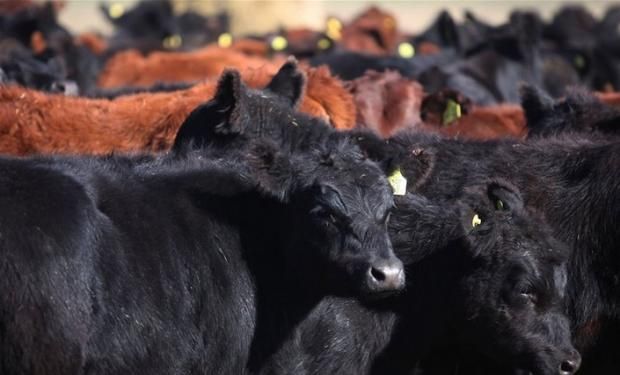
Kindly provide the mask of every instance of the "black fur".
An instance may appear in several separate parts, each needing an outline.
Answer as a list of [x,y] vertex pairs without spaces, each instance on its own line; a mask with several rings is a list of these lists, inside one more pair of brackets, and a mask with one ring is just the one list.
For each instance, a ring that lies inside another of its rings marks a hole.
[[[135,374],[244,373],[256,354],[277,347],[292,326],[326,295],[376,297],[402,288],[402,276],[389,284],[375,278],[386,265],[398,270],[403,267],[392,251],[385,222],[393,195],[382,171],[363,156],[357,146],[325,125],[300,122],[295,134],[307,143],[300,149],[261,136],[249,141],[237,139],[229,125],[218,126],[218,137],[231,140],[227,147],[222,139],[210,148],[188,146],[164,156],[0,159],[0,205],[4,213],[0,219],[0,268],[3,274],[0,291],[0,372],[4,374],[113,373]],[[290,123],[269,124],[280,128],[291,129]],[[234,131],[242,133],[248,130],[238,127]]]
[[526,86],[522,90],[522,104],[526,117],[528,132],[528,138],[545,137],[565,133],[604,133],[610,135],[620,135],[620,110],[603,103],[592,94],[582,89],[572,89],[565,99],[555,101],[535,88]]
[[[566,358],[580,358],[571,345],[568,320],[561,310],[566,277],[565,264],[567,253],[563,245],[554,240],[542,217],[523,206],[519,192],[508,183],[499,180],[468,187],[458,199],[436,202],[414,194],[399,198],[389,224],[396,251],[407,267],[408,283],[406,291],[396,297],[372,304],[345,298],[326,298],[299,324],[281,347],[260,370],[260,374],[288,374],[293,373],[316,374],[408,374],[425,354],[447,342],[453,342],[475,353],[482,353],[512,364],[530,369],[538,374],[552,374]],[[472,229],[472,219],[476,214],[482,219],[482,225]],[[504,203],[501,209],[496,208],[498,199]]]
[[576,346],[584,355],[584,373],[611,373],[620,368],[617,357],[612,354],[620,341],[620,301],[618,297],[620,259],[615,248],[620,238],[615,228],[620,216],[620,178],[616,167],[620,162],[620,143],[600,136],[582,134],[578,137],[569,134],[533,140],[526,143],[510,141],[469,142],[443,139],[432,136],[404,133],[384,142],[366,136],[362,143],[372,157],[383,159],[383,164],[400,165],[403,173],[411,182],[408,187],[411,191],[425,196],[449,198],[457,195],[462,187],[486,176],[496,176],[508,179],[522,192],[525,205],[540,210],[547,219],[555,237],[567,244],[572,251],[568,265],[567,303],[566,310],[570,318]]

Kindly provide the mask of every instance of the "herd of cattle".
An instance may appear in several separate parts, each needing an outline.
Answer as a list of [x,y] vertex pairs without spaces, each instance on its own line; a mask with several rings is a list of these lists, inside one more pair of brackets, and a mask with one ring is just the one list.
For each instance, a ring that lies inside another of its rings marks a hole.
[[388,374],[431,375],[532,374],[536,375],[611,374],[620,373],[620,108],[620,49],[620,6],[598,19],[579,6],[563,7],[549,23],[533,12],[513,12],[505,25],[491,27],[470,14],[459,24],[444,12],[423,34],[402,34],[393,15],[372,7],[348,23],[329,17],[324,30],[284,29],[265,35],[231,36],[226,13],[209,18],[192,12],[178,14],[168,1],[142,1],[129,10],[123,2],[100,6],[115,28],[115,35],[72,34],[56,20],[63,2],[0,1],[0,247],[0,374]]

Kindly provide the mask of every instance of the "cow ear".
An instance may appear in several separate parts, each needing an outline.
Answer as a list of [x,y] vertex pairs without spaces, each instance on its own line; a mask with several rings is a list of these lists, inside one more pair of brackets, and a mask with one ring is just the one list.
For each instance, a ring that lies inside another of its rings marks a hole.
[[521,104],[525,113],[526,123],[529,129],[542,125],[542,123],[553,109],[554,103],[553,99],[536,87],[528,85],[523,85],[520,90],[521,92]]
[[118,24],[118,21],[122,18],[125,13],[126,9],[126,4],[118,2],[109,4],[105,3],[100,3],[99,8],[105,19],[114,24]]
[[280,69],[267,86],[266,89],[276,94],[287,101],[293,108],[296,108],[300,103],[305,87],[306,80],[304,74],[299,70],[297,62],[292,56]]
[[388,144],[387,140],[380,138],[377,134],[367,130],[351,130],[346,132],[347,136],[353,143],[357,144],[364,156],[379,164],[386,173],[391,172],[393,168],[391,168],[392,161],[396,150]]
[[188,145],[199,147],[215,140],[237,135],[243,132],[244,119],[243,112],[244,93],[245,87],[238,72],[230,70],[223,73],[218,83],[214,97],[210,101],[199,106],[190,113],[179,129],[174,142],[173,150],[177,151]]
[[219,81],[213,100],[213,106],[215,110],[222,115],[223,121],[214,122],[214,132],[222,134],[233,134],[242,133],[243,129],[242,122],[243,96],[245,88],[238,71],[230,70],[226,70],[222,75]]
[[460,42],[458,33],[456,25],[453,19],[449,13],[445,10],[440,13],[437,19],[437,25],[440,36],[444,45],[455,47],[456,49],[460,49]]

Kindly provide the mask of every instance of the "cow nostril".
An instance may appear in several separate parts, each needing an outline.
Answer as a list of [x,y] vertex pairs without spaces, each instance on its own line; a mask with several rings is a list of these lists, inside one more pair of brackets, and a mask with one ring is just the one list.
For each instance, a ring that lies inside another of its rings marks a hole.
[[381,282],[385,280],[386,278],[386,276],[384,272],[379,269],[375,268],[376,267],[371,267],[370,273],[373,278],[377,281]]
[[578,359],[576,360],[572,359],[574,360],[566,360],[561,363],[560,368],[560,374],[563,375],[571,375],[575,373],[576,373],[579,368],[580,361]]
[[401,261],[396,262],[385,262],[379,265],[376,264],[370,267],[367,272],[367,280],[370,290],[374,292],[383,292],[396,291],[402,289],[404,286],[404,272]]

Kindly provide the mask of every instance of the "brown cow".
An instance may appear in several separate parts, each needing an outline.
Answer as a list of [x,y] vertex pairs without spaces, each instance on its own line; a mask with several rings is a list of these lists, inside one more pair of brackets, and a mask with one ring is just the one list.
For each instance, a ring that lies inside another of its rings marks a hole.
[[383,72],[367,71],[364,76],[347,83],[346,86],[354,97],[357,111],[357,127],[371,129],[383,137],[388,137],[401,129],[414,128],[421,126],[420,109],[424,94],[422,86],[418,83],[403,77],[398,72]]
[[376,7],[371,7],[358,16],[349,24],[345,25],[342,29],[342,35],[341,44],[347,49],[353,51],[381,54],[392,54],[396,49],[397,44],[400,39],[396,18],[391,14],[381,10]]
[[[48,94],[15,86],[0,87],[0,153],[16,155],[43,153],[92,154],[106,154],[111,152],[158,151],[169,149],[180,125],[193,109],[213,96],[217,81],[210,80],[186,90],[162,93],[148,93],[124,96],[112,100],[79,98]],[[322,117],[336,127],[342,129],[353,128],[355,117],[353,100],[340,81],[330,75],[327,69],[308,69],[307,74],[308,82],[300,110],[314,116]],[[251,87],[262,87],[268,83],[273,75],[272,69],[247,69],[241,73],[244,80]]]
[[236,50],[210,46],[198,50],[187,52],[154,52],[145,57],[136,50],[123,51],[113,56],[105,65],[98,79],[98,85],[103,88],[113,88],[125,86],[151,86],[158,82],[194,82],[219,76],[225,68],[245,69],[250,68],[256,69],[260,68],[268,70],[271,74],[275,74],[284,59],[270,61],[259,57],[248,56]]

